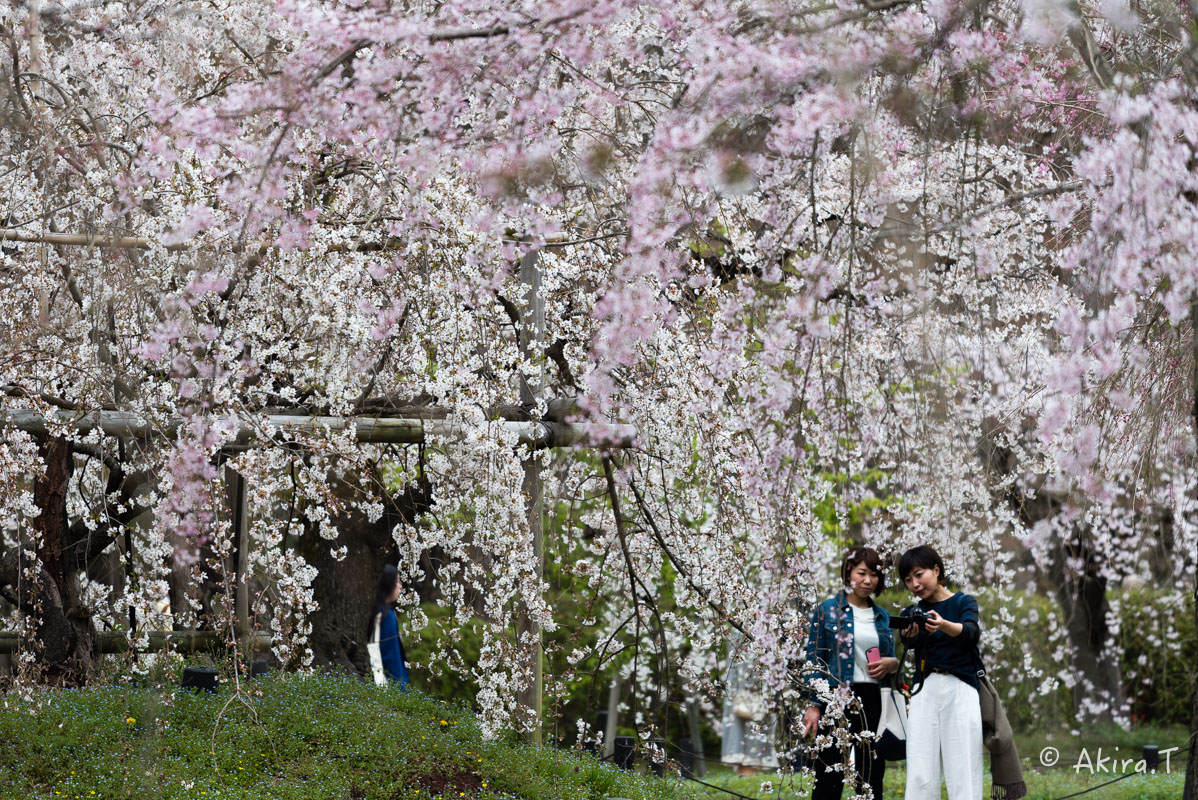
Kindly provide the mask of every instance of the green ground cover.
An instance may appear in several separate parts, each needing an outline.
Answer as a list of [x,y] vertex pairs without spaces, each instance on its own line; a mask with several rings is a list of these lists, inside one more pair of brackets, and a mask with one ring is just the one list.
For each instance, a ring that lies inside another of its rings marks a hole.
[[[1017,735],[1017,743],[1024,766],[1029,800],[1051,800],[1091,789],[1085,796],[1086,800],[1179,800],[1183,791],[1185,755],[1172,755],[1166,773],[1164,760],[1156,773],[1137,773],[1135,761],[1140,759],[1143,745],[1152,744],[1163,750],[1183,747],[1189,733],[1182,727],[1143,726],[1126,731],[1114,725],[1088,726],[1084,731],[1067,729]],[[729,768],[715,764],[703,781],[749,797],[776,800],[794,800],[811,797],[811,778],[802,776],[780,778],[775,774],[738,777]],[[906,772],[903,761],[888,764],[884,788],[886,800],[903,798]],[[705,800],[730,800],[732,796],[712,788],[699,787],[697,795]],[[991,796],[988,775],[982,796]],[[769,782],[768,791],[761,788],[764,782]],[[1042,761],[1053,762],[1047,767]]]
[[227,689],[214,696],[131,687],[46,691],[29,701],[10,694],[0,701],[0,798],[34,800],[423,800],[429,797],[540,800],[599,800],[611,796],[643,800],[687,800],[691,793],[676,783],[622,772],[605,763],[553,749],[524,746],[513,738],[484,743],[469,709],[451,707],[420,694],[367,684],[353,678],[279,676],[256,680],[237,698]]
[[[721,766],[717,768],[703,781],[757,800],[795,800],[809,798],[811,794],[811,780],[802,776],[779,778],[775,775],[739,777]],[[1182,796],[1184,775],[1176,771],[1172,774],[1134,775],[1086,794],[1086,800],[1177,800]],[[1053,800],[1106,783],[1118,775],[1091,775],[1085,772],[1076,775],[1071,768],[1038,771],[1029,766],[1027,800]],[[904,797],[905,769],[900,761],[889,766],[884,786],[886,800]],[[700,786],[695,793],[703,800],[735,800],[733,796],[719,790]],[[983,797],[990,798],[990,788],[988,780],[984,786]],[[771,783],[768,791],[761,788],[764,782]],[[947,793],[942,791],[942,798],[948,799]],[[851,797],[846,790],[843,797]]]
[[[588,757],[549,748],[532,748],[511,737],[484,743],[470,711],[419,695],[371,685],[349,677],[276,675],[245,684],[241,694],[197,695],[150,687],[109,686],[83,690],[49,690],[27,699],[12,693],[0,700],[0,800],[208,800],[430,800],[435,797],[487,800],[603,800],[611,796],[639,800],[706,800],[733,796],[690,781],[626,773]],[[1084,733],[1065,731],[1020,737],[1031,800],[1052,800],[1111,780],[1118,772],[1073,768],[1085,746],[1096,760],[1099,745],[1106,755],[1138,758],[1141,745],[1177,746],[1187,735],[1182,728],[1089,728]],[[804,798],[810,795],[810,779],[769,774],[741,777],[714,763],[705,781],[751,798]],[[1171,774],[1136,775],[1086,796],[1091,800],[1175,800],[1182,794],[1182,762],[1173,761]],[[886,798],[903,798],[904,768],[899,762],[887,771]],[[1056,746],[1060,760],[1050,768],[1038,764],[1040,751]]]

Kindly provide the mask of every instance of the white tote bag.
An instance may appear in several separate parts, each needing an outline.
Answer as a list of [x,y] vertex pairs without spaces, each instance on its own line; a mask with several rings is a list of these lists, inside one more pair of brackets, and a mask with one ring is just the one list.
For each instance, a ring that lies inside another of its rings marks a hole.
[[382,685],[386,683],[386,677],[384,672],[379,640],[380,640],[380,631],[381,613],[375,616],[372,635],[370,640],[367,645],[368,654],[375,684]]
[[881,713],[876,731],[877,737],[874,747],[879,757],[889,761],[905,760],[906,755],[907,701],[903,693],[883,685],[880,689],[881,699]]

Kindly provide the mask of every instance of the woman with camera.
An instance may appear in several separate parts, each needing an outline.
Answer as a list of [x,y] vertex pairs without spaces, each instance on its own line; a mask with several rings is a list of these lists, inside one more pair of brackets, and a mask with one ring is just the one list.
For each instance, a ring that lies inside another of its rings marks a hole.
[[[815,733],[822,724],[828,729],[832,725],[823,715],[826,705],[811,686],[815,679],[826,679],[832,690],[841,685],[850,689],[856,702],[849,705],[847,712],[850,731],[854,734],[876,730],[881,713],[880,682],[899,668],[894,649],[894,634],[889,625],[890,616],[870,596],[883,588],[884,578],[879,554],[873,548],[857,547],[848,551],[842,562],[841,577],[845,588],[816,608],[812,615],[806,650],[806,663],[819,666],[819,673],[809,673],[807,694],[811,702],[803,717],[803,736]],[[821,749],[814,765],[815,779],[812,800],[839,800],[845,782],[842,750],[834,744]],[[858,794],[867,783],[872,789],[874,798],[881,799],[885,762],[867,742],[854,745]]]
[[907,774],[905,800],[939,800],[942,772],[950,800],[981,800],[983,784],[982,720],[978,694],[980,658],[977,647],[980,634],[977,602],[971,595],[946,589],[943,560],[932,547],[919,546],[905,552],[898,561],[898,572],[907,589],[919,600],[901,614],[913,622],[902,630],[903,644],[915,654],[915,689],[909,705],[907,735]]

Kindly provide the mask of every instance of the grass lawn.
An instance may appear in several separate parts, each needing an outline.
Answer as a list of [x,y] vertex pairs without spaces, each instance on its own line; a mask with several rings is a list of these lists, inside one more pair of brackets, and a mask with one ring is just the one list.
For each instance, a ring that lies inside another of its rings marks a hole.
[[484,743],[471,713],[425,697],[344,677],[303,677],[280,675],[248,683],[247,703],[225,691],[215,696],[130,687],[46,691],[30,702],[11,694],[0,701],[0,800],[388,800],[426,800],[430,797],[539,800],[601,800],[611,796],[642,800],[690,800],[693,792],[675,782],[624,773],[607,763],[561,751],[522,745],[513,738]]
[[[775,800],[793,800],[811,797],[811,779],[800,776],[780,778],[776,775],[761,775],[749,777],[739,777],[719,765],[703,780],[722,788],[730,789],[748,797]],[[1170,775],[1134,775],[1109,786],[1097,790],[1085,797],[1095,800],[1178,800],[1182,795],[1184,774],[1176,772]],[[1119,775],[1090,775],[1083,771],[1079,776],[1070,769],[1046,770],[1042,773],[1030,771],[1025,775],[1029,791],[1026,800],[1053,800],[1106,782]],[[905,768],[901,762],[889,764],[884,786],[885,799],[904,797]],[[734,800],[733,795],[696,785],[696,794],[704,800]],[[988,779],[983,791],[983,798],[991,797]],[[764,780],[772,784],[770,791],[761,791]],[[843,797],[852,797],[846,790]],[[947,793],[942,791],[942,798],[947,798]]]
[[[1189,733],[1183,729],[1146,727],[1126,731],[1114,726],[1092,726],[1083,733],[1072,731],[1043,732],[1018,736],[1018,744],[1024,767],[1029,800],[1052,800],[1101,785],[1130,772],[1126,777],[1086,795],[1087,800],[1175,800],[1182,796],[1186,755],[1173,755],[1168,773],[1164,772],[1164,761],[1156,774],[1137,774],[1135,762],[1140,759],[1142,745],[1155,744],[1161,749],[1183,746]],[[811,779],[804,776],[780,777],[772,773],[740,778],[722,764],[709,765],[709,773],[704,781],[749,797],[788,800],[811,797]],[[884,787],[886,800],[904,797],[905,765],[902,761],[888,764]],[[705,800],[730,800],[730,794],[699,786],[697,794]],[[989,774],[982,793],[986,799],[990,796]],[[1130,764],[1112,764],[1114,758],[1132,760]],[[1057,760],[1051,767],[1041,764],[1041,753],[1047,761]],[[767,781],[772,785],[764,792],[762,784]],[[1100,764],[1099,759],[1108,757],[1113,759]],[[1057,748],[1051,752],[1044,752],[1048,747]]]
[[[249,683],[238,697],[225,690],[215,696],[127,686],[45,691],[28,700],[11,693],[0,700],[0,800],[411,800],[466,798],[473,800],[706,800],[733,796],[677,777],[660,779],[619,771],[609,764],[560,750],[527,746],[512,737],[484,743],[471,713],[416,693],[374,686],[349,677],[276,675]],[[1105,754],[1139,758],[1141,743],[1170,747],[1186,740],[1184,730],[1138,729],[1132,732],[1097,729],[1080,736],[1069,731],[1020,738],[1031,800],[1051,800],[1109,781],[1118,772],[1074,770],[1083,746]],[[810,779],[769,774],[740,778],[721,765],[713,764],[705,781],[748,797],[784,800],[810,797]],[[1174,761],[1172,774],[1135,775],[1087,796],[1096,800],[1176,800],[1182,795],[1182,764]],[[901,761],[888,767],[885,797],[902,799],[905,771]],[[1060,760],[1053,768],[1037,764],[1041,749],[1057,746]]]

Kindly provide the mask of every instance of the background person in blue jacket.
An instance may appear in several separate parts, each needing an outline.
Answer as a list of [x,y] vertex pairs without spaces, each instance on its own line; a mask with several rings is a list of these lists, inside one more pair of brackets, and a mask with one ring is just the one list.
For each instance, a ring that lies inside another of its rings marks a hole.
[[398,570],[394,565],[386,564],[377,586],[370,623],[372,633],[378,619],[380,652],[385,673],[388,679],[404,688],[411,683],[405,661],[402,641],[399,634],[396,613],[394,606],[398,599],[402,588],[398,578]]
[[[815,733],[822,722],[826,730],[832,729],[832,720],[822,719],[825,703],[810,686],[813,680],[826,679],[831,688],[848,685],[859,704],[847,712],[850,730],[855,734],[866,730],[875,731],[881,714],[880,682],[899,668],[895,656],[894,633],[889,626],[889,614],[874,602],[871,595],[885,586],[881,557],[873,548],[855,547],[848,551],[842,563],[841,576],[845,588],[819,605],[812,614],[806,652],[807,664],[818,666],[818,672],[808,674],[808,697],[812,704],[805,712],[803,720],[805,734]],[[838,747],[830,746],[821,750],[812,766],[816,775],[812,795],[813,800],[835,800],[841,797],[846,774],[837,766],[842,764],[842,752]],[[856,793],[861,793],[865,784],[872,787],[875,800],[881,800],[885,763],[866,742],[854,746],[854,758],[858,775]]]

